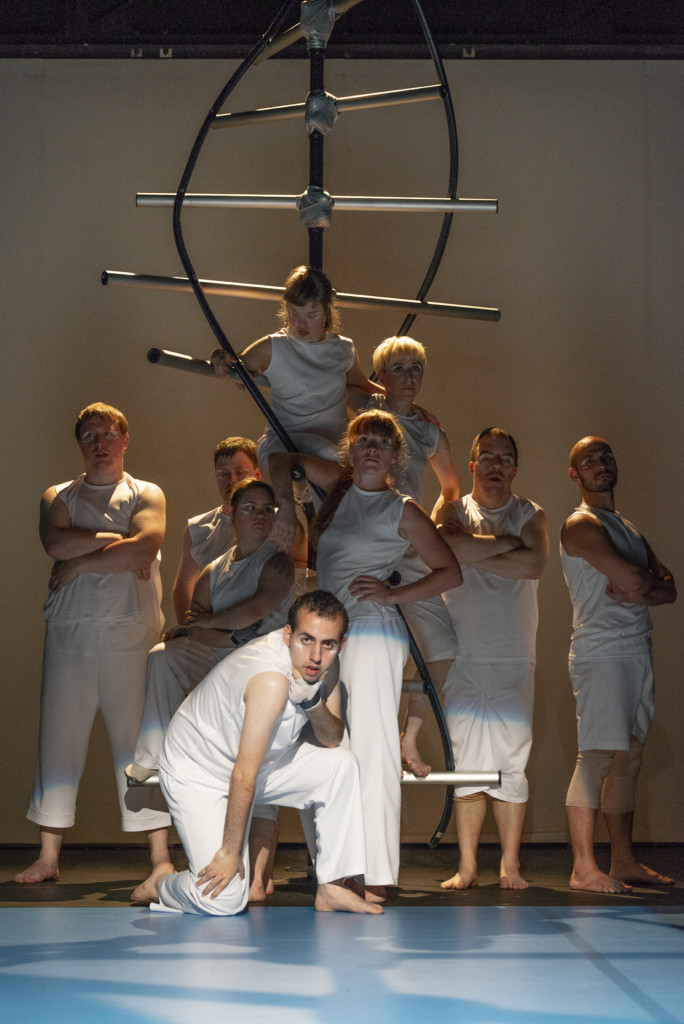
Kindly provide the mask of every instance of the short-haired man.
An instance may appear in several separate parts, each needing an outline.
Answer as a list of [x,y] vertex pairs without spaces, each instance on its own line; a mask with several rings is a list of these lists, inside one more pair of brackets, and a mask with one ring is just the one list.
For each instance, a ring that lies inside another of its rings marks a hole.
[[458,651],[444,689],[444,706],[458,770],[501,770],[501,788],[456,786],[455,816],[460,854],[459,871],[441,885],[447,889],[463,889],[477,884],[477,852],[489,794],[501,845],[500,887],[523,890],[528,884],[520,875],[519,850],[529,788],[525,771],[531,745],[537,620],[537,582],[548,558],[548,537],[544,512],[536,503],[513,494],[510,488],[518,470],[518,450],[512,435],[499,428],[487,428],[474,439],[468,468],[473,479],[472,492],[459,501],[445,504],[437,515],[444,525],[444,534],[463,568],[464,585],[444,595],[458,639]]
[[[654,713],[650,607],[674,602],[677,596],[673,577],[634,526],[615,511],[614,490],[618,476],[616,461],[608,443],[598,436],[586,436],[571,449],[569,476],[578,485],[582,503],[565,522],[561,532],[561,559],[573,606],[573,629],[569,661],[570,675],[577,704],[578,758],[566,799],[567,811],[574,861],[570,884],[575,889],[611,893],[629,892],[632,884],[672,884],[673,880],[637,862],[631,843],[636,786],[644,745]],[[593,838],[599,803],[607,826],[611,845],[611,864],[608,876],[599,869],[594,857]]]
[[230,500],[235,486],[243,479],[260,477],[255,443],[248,438],[236,436],[227,438],[219,442],[214,451],[214,472],[221,503],[218,507],[189,519],[183,533],[181,556],[173,587],[174,610],[179,624],[184,624],[190,606],[194,587],[202,569],[229,550],[235,541],[232,523]]
[[148,802],[139,794],[128,794],[123,771],[134,751],[143,704],[146,656],[164,624],[160,608],[159,550],[165,529],[165,499],[158,486],[129,476],[122,467],[129,440],[127,420],[119,410],[100,402],[85,407],[74,428],[86,472],[73,481],[50,487],[42,496],[39,533],[45,550],[54,560],[44,612],[47,624],[44,654],[39,750],[34,787],[28,817],[41,827],[41,850],[36,863],[15,877],[17,882],[32,883],[59,878],[58,862],[64,829],[74,824],[77,790],[86,757],[95,712],[100,707],[107,727],[114,761],[124,831],[147,830],[150,824]]
[[[231,499],[234,489],[241,481],[249,478],[260,479],[261,475],[258,467],[256,444],[248,438],[236,436],[223,439],[214,449],[214,471],[221,504],[208,512],[189,518],[183,534],[181,555],[173,588],[173,601],[178,624],[182,626],[185,622],[190,608],[195,585],[202,570],[229,550],[236,543],[232,520]],[[302,592],[307,586],[307,543],[305,530],[299,522],[294,542],[289,552],[297,568],[295,593]]]
[[[362,899],[343,885],[346,878],[365,872],[365,843],[357,762],[349,750],[339,745],[343,734],[338,685],[325,701],[320,694],[326,675],[343,645],[348,621],[343,606],[326,591],[316,591],[300,596],[290,610],[287,626],[251,642],[218,664],[190,695],[173,718],[164,741],[159,780],[189,861],[189,869],[174,875],[168,865],[149,878],[138,898],[156,909],[211,915],[235,915],[245,908],[249,887],[248,832],[254,802],[314,809],[318,841],[316,910],[376,913],[382,909]],[[319,746],[298,741],[300,730],[309,721]]]
[[[424,500],[424,477],[428,463],[439,481],[440,493],[432,513],[433,519],[444,502],[455,501],[459,496],[459,485],[446,434],[435,418],[415,403],[422,386],[427,354],[422,343],[408,336],[388,337],[373,352],[373,366],[379,382],[385,389],[384,396],[353,392],[350,403],[353,407],[376,408],[391,412],[400,424],[408,448],[408,462],[403,476],[394,483],[399,492],[408,494],[422,507]],[[404,605],[402,611],[420,649],[436,691],[441,691],[456,649],[456,638],[442,595]],[[429,702],[424,694],[410,694],[401,741],[402,760],[415,775],[426,776],[430,769],[419,753],[417,739]],[[427,566],[416,554],[403,558],[399,570],[404,584],[414,582],[427,574]]]

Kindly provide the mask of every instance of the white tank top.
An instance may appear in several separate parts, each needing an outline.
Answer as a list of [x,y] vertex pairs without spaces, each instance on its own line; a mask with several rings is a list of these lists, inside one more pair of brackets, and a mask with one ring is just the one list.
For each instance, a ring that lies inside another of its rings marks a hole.
[[[256,592],[260,575],[265,565],[279,550],[267,538],[255,552],[243,559],[235,560],[236,547],[231,548],[226,554],[212,563],[209,572],[211,606],[214,612],[222,611],[252,596]],[[288,611],[293,597],[292,587],[284,600],[261,620],[258,630],[258,635],[264,635],[285,625]]]
[[[292,667],[289,652],[282,639],[282,630],[278,630],[245,645],[218,663],[182,704],[174,716],[166,734],[160,758],[160,767],[185,784],[213,785],[225,791],[237,756],[245,713],[244,692],[246,685],[253,676],[265,671],[281,673],[290,681],[292,677]],[[307,718],[306,712],[289,700],[272,734],[262,768],[295,742]]]
[[[445,592],[444,597],[456,632],[458,657],[487,662],[505,659],[536,660],[537,600],[537,580],[521,580],[504,578],[465,564],[462,568],[464,585]],[[479,505],[470,494],[450,504],[469,533],[520,536],[524,524],[540,510],[540,506],[527,499],[513,495],[498,509],[491,510]]]
[[[561,544],[561,560],[573,607],[573,631],[569,656],[576,658],[612,657],[647,653],[651,648],[652,621],[648,609],[640,604],[615,602],[604,593],[609,579],[583,558],[568,555]],[[610,539],[619,553],[630,562],[645,567],[649,564],[644,540],[634,526],[616,512],[591,507],[583,503],[576,510],[599,522],[606,530]]]
[[398,566],[410,543],[399,536],[398,529],[404,504],[410,498],[391,489],[374,492],[363,490],[353,484],[343,497],[330,524],[319,539],[316,566],[319,587],[331,591],[344,604],[350,619],[371,617],[380,618],[396,617],[398,613],[394,607],[382,606],[370,601],[359,602],[349,594],[348,584],[358,575],[371,575],[385,581]]
[[405,416],[393,412],[382,395],[374,395],[369,398],[366,409],[379,409],[393,414],[400,424],[408,447],[409,459],[407,469],[400,479],[396,480],[396,487],[411,497],[422,507],[423,501],[423,478],[429,460],[435,453],[440,433],[439,424],[424,421],[416,414]]
[[[159,551],[151,566],[151,578],[146,581],[140,580],[135,572],[99,573],[82,573],[73,581],[56,593],[49,594],[42,613],[47,621],[80,621],[143,622],[160,632],[164,622],[160,606],[161,599],[160,556]],[[125,473],[123,479],[114,484],[98,485],[87,483],[84,474],[73,481],[56,485],[57,493],[66,506],[73,526],[95,532],[107,531],[127,535],[139,499],[147,484]]]
[[[313,344],[299,340],[285,329],[271,336],[272,352],[270,364],[264,377],[271,388],[270,404],[278,419],[288,433],[310,433],[323,437],[336,444],[345,432],[347,423],[346,406],[346,374],[354,364],[355,352],[351,339],[328,333],[321,342]],[[266,435],[273,433],[272,428],[266,425]]]
[[208,512],[189,519],[187,524],[190,537],[190,553],[193,560],[200,570],[213,561],[226,553],[231,546],[235,544],[235,536],[231,516],[223,512],[220,506]]

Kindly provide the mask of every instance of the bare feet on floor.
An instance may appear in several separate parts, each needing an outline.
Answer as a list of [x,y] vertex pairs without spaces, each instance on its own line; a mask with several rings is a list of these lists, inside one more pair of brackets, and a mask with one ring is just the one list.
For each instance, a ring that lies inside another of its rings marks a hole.
[[500,880],[499,884],[501,889],[510,890],[523,890],[529,888],[529,883],[521,876],[517,860],[506,865],[502,858],[500,865]]
[[623,869],[613,869],[611,866],[610,877],[613,879],[629,885],[646,886],[669,886],[675,884],[674,879],[668,876],[663,875],[647,866],[640,863],[635,860],[633,864],[627,866]]
[[361,897],[344,882],[332,882],[318,885],[314,906],[316,911],[338,911],[368,914],[381,914],[385,912],[382,907]]
[[361,898],[371,903],[383,903],[386,899],[386,886],[380,886],[362,885],[351,878],[344,879],[343,885],[352,892]]
[[274,885],[271,878],[265,888],[262,881],[253,880],[250,886],[248,898],[248,903],[255,903],[264,902],[268,896],[273,895],[274,891]]
[[461,890],[472,887],[477,887],[479,883],[477,874],[475,870],[471,871],[464,869],[459,869],[459,871],[450,878],[440,883],[441,889],[448,890]]
[[57,864],[50,860],[39,857],[29,868],[15,876],[15,882],[22,884],[40,883],[46,881],[57,881],[59,877],[59,870]]
[[151,873],[146,880],[134,889],[131,895],[131,901],[134,905],[143,906],[148,906],[152,903],[158,902],[158,895],[159,887],[164,877],[175,873],[175,869],[170,861],[155,864]]
[[528,889],[529,884],[518,872],[508,871],[501,874],[499,885],[501,889],[520,890]]
[[583,874],[576,869],[572,873],[570,880],[570,888],[577,890],[611,894],[626,894],[631,892],[631,886],[609,876],[597,869],[594,871]]
[[423,778],[427,776],[431,770],[431,766],[423,761],[416,745],[404,736],[401,736],[401,759],[402,765],[405,765],[408,771],[412,772],[415,776]]

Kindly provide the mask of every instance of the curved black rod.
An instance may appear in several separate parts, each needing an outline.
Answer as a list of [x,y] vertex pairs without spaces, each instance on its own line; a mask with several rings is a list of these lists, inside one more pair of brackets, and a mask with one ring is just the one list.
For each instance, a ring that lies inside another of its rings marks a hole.
[[[413,634],[399,605],[394,605],[403,621],[408,634],[410,653],[420,677],[424,692],[427,696],[436,719],[440,735],[446,771],[454,771],[455,765],[452,746],[444,713],[426,664]],[[446,787],[444,808],[439,823],[428,844],[429,849],[436,849],[450,821],[453,812],[454,794],[453,784]],[[388,579],[389,585],[396,586],[401,581],[401,574],[395,570]]]
[[[181,227],[181,213],[189,182],[212,124],[231,92],[274,36],[279,34],[297,0],[287,0],[268,29],[234,73],[222,90],[208,113],[196,138],[176,193],[173,210],[173,234],[179,257],[200,307],[221,347],[237,358],[236,354],[213,312],[200,283],[186,248]],[[296,452],[297,448],[280,423],[244,365],[238,359],[236,366],[237,374],[289,452]]]
[[[448,198],[453,199],[457,198],[458,158],[458,141],[454,109],[446,73],[419,0],[411,0],[421,25],[426,42],[430,52],[441,87],[441,92],[447,123],[450,151],[450,165],[448,191]],[[446,213],[443,218],[441,230],[431,263],[416,298],[420,300],[425,298],[433,282],[445,251],[453,219],[453,213]],[[397,332],[398,336],[407,334],[416,318],[416,314],[409,314],[404,320]]]

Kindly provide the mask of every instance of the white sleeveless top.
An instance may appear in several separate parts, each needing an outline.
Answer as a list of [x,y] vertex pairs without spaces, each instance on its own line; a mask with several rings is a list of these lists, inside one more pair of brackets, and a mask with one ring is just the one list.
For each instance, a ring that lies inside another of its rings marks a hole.
[[[258,673],[266,671],[282,673],[290,682],[292,678],[292,666],[289,651],[282,639],[282,629],[247,644],[219,662],[190,694],[175,714],[167,731],[160,756],[160,766],[171,775],[188,785],[207,785],[225,790],[232,773],[238,750],[245,712],[244,691],[249,680]],[[288,700],[272,735],[260,771],[282,752],[294,744],[307,720],[306,712]]]
[[220,506],[212,510],[189,519],[187,525],[190,538],[190,553],[193,560],[200,570],[213,561],[226,553],[231,546],[235,544],[235,537],[231,515],[223,512]]
[[330,591],[344,604],[350,619],[359,618],[392,618],[399,615],[394,606],[382,606],[370,601],[359,602],[349,594],[348,584],[359,575],[371,575],[385,581],[396,568],[400,568],[401,559],[410,544],[399,535],[398,530],[404,504],[410,498],[391,489],[374,492],[365,491],[353,484],[343,497],[328,528],[322,534],[318,543],[316,567],[319,587]]
[[[144,622],[157,631],[161,631],[164,622],[160,606],[161,599],[160,556],[159,551],[151,566],[151,579],[143,581],[132,571],[109,573],[83,573],[56,593],[50,593],[43,608],[45,620],[65,622],[72,621]],[[72,526],[95,532],[107,531],[127,535],[139,499],[147,484],[124,473],[123,479],[114,484],[98,485],[87,483],[84,474],[72,481],[57,485],[56,489],[59,497],[66,505]]]
[[[561,560],[573,607],[573,629],[570,652],[571,658],[626,656],[647,653],[651,648],[652,621],[647,607],[632,603],[615,602],[604,593],[609,579],[583,558],[568,555],[561,544]],[[647,567],[648,557],[643,539],[635,527],[616,512],[591,507],[583,503],[575,510],[592,518],[603,526],[619,554],[632,563]]]
[[[346,404],[346,374],[354,364],[355,352],[351,339],[328,333],[321,342],[311,344],[298,339],[285,329],[271,336],[272,350],[271,361],[264,377],[271,389],[270,404],[279,421],[288,433],[311,433],[337,444],[345,432],[347,423]],[[272,428],[267,424],[266,435],[273,433]]]
[[400,424],[408,448],[409,460],[405,473],[396,482],[397,488],[411,497],[422,507],[423,501],[423,478],[429,460],[435,453],[440,433],[439,424],[424,421],[417,414],[399,415],[389,408],[384,396],[376,394],[369,397],[366,410],[377,409],[392,413]]
[[[537,597],[537,580],[509,579],[486,572],[474,566],[462,565],[463,585],[446,592],[444,598],[456,632],[458,656],[474,660],[490,662],[505,659],[535,660],[538,616]],[[478,504],[470,494],[449,503],[470,534],[520,536],[524,524],[540,510],[540,506],[528,499],[513,494],[501,508],[490,510]]]
[[[260,575],[265,564],[279,551],[267,538],[255,552],[243,559],[235,560],[235,546],[211,564],[209,572],[211,606],[214,612],[222,611],[252,596],[256,592]],[[261,620],[258,630],[259,635],[264,635],[285,625],[289,608],[293,598],[293,587],[284,600]]]

